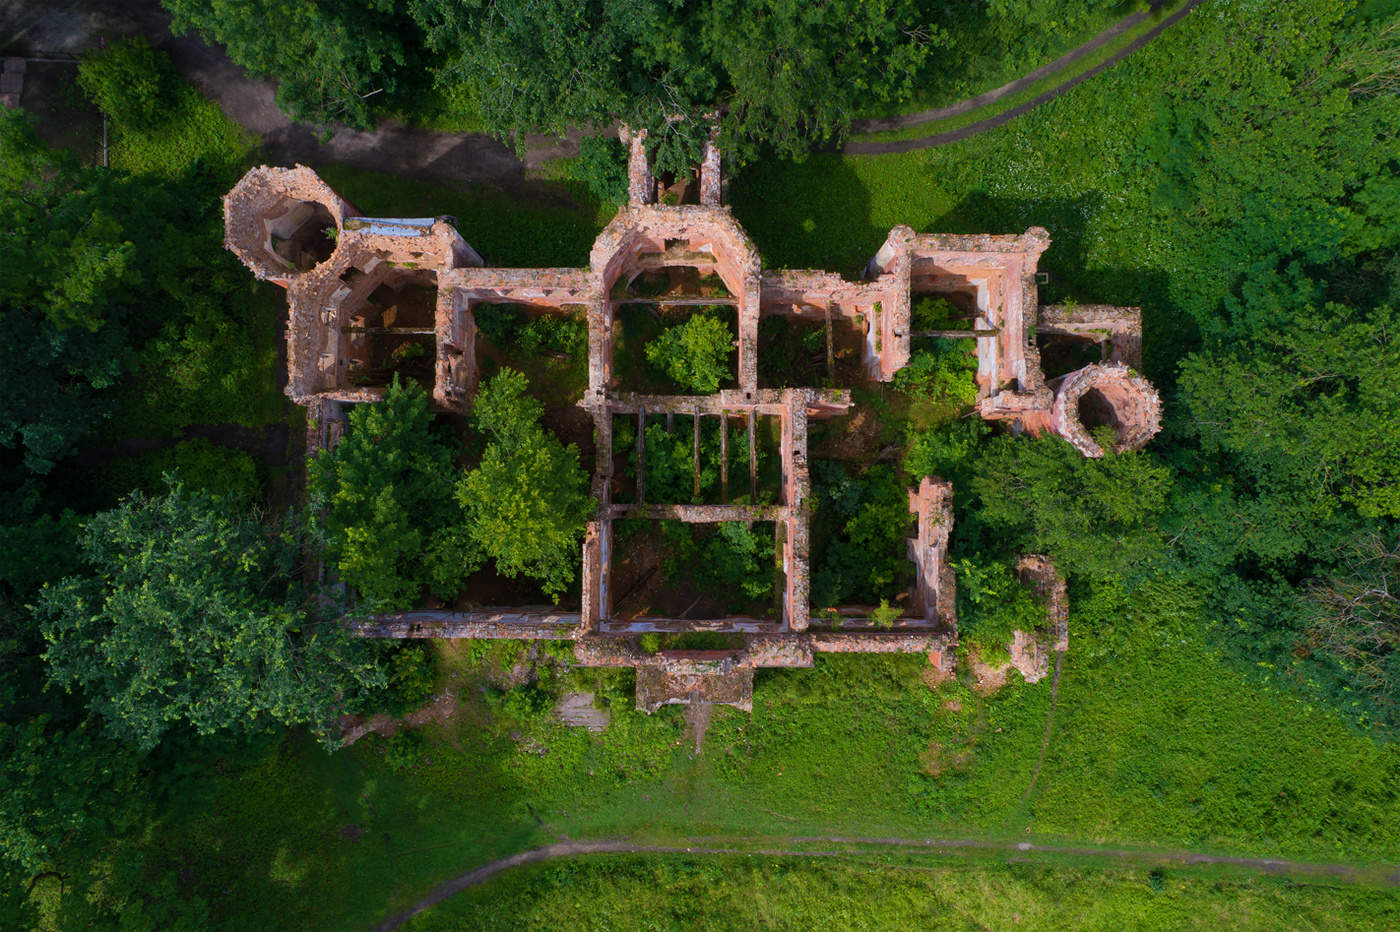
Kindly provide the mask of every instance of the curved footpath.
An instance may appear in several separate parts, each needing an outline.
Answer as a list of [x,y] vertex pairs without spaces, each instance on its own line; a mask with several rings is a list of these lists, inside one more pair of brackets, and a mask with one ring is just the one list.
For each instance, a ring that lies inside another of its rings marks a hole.
[[1147,19],[1153,11],[1149,10],[1127,16],[1089,41],[1030,73],[1000,87],[946,106],[882,118],[855,120],[851,126],[851,133],[862,134],[894,131],[950,118],[990,104],[1023,90],[1077,62]]
[[645,845],[622,841],[566,841],[531,849],[484,865],[441,884],[416,903],[373,927],[373,932],[389,932],[455,894],[481,884],[503,872],[519,866],[584,855],[610,853],[698,855],[759,855],[773,857],[848,857],[863,848],[878,847],[933,851],[953,850],[1001,853],[1011,858],[1036,853],[1076,857],[1092,857],[1126,865],[1230,866],[1267,874],[1321,877],[1348,882],[1365,882],[1387,886],[1400,886],[1400,866],[1388,865],[1368,869],[1349,864],[1305,862],[1283,859],[1214,855],[1181,850],[1138,850],[1039,844],[983,839],[937,839],[822,836],[767,839],[785,845],[812,844],[836,845],[841,847],[818,850],[784,847],[755,849],[713,844],[717,839],[697,839],[686,845]]
[[[335,161],[361,168],[447,183],[484,183],[509,189],[524,183],[527,169],[537,168],[550,159],[577,154],[578,133],[572,132],[562,139],[543,136],[527,137],[522,157],[486,133],[442,133],[408,127],[389,121],[367,132],[340,128],[327,137],[287,117],[276,104],[274,82],[250,78],[243,69],[233,64],[221,48],[209,46],[198,35],[171,36],[169,15],[156,0],[55,0],[48,4],[21,9],[0,8],[0,34],[14,44],[77,55],[93,48],[101,37],[141,34],[169,53],[178,71],[217,103],[229,118],[262,140],[268,159],[279,163]],[[904,129],[964,114],[1008,97],[1066,69],[1145,21],[1151,12],[1134,13],[1058,59],[1006,85],[944,107],[897,116],[854,122],[852,132],[867,133]],[[957,142],[1001,125],[1057,97],[1147,44],[1201,2],[1192,0],[1110,58],[1025,103],[965,127],[908,140],[849,142],[840,150],[849,155],[905,152]]]
[[[1028,101],[983,120],[955,129],[912,139],[847,143],[840,149],[844,155],[872,155],[908,152],[957,142],[998,127],[1052,100],[1117,63],[1152,41],[1194,9],[1202,0],[1190,0],[1184,6],[1165,18],[1153,28],[1102,62]],[[853,124],[853,132],[867,132],[902,128],[963,113],[1023,89],[1094,51],[1122,32],[1133,27],[1149,14],[1144,13],[1131,16],[1089,42],[1037,72],[981,96],[990,99],[978,104],[979,98],[972,98],[938,111],[925,111],[938,116],[921,119],[919,114],[908,115],[907,122],[897,122],[906,118],[896,117],[881,121],[866,121]],[[873,129],[867,128],[871,123],[894,123]]]

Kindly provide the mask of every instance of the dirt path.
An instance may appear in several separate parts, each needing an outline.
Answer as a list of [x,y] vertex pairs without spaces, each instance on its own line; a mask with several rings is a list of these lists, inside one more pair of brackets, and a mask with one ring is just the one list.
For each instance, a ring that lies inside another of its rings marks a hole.
[[[624,841],[569,841],[539,847],[494,861],[443,883],[408,909],[393,915],[373,927],[373,932],[390,932],[422,912],[464,890],[475,887],[511,868],[565,858],[607,853],[712,855],[731,854],[756,854],[773,857],[847,857],[864,848],[902,848],[908,850],[954,850],[1002,853],[1011,858],[1033,853],[1096,858],[1123,865],[1231,866],[1262,873],[1322,877],[1348,882],[1367,881],[1393,887],[1400,886],[1400,869],[1390,865],[1381,873],[1346,864],[1306,862],[1285,859],[1224,856],[1180,850],[1138,850],[1039,844],[986,839],[876,838],[821,836],[762,839],[776,843],[778,847],[757,849],[734,844],[716,845],[716,839],[697,838],[684,845],[642,845]],[[835,845],[835,848],[795,848],[790,845]]]
[[[1022,104],[1010,108],[993,116],[956,129],[912,139],[875,142],[849,142],[841,148],[844,155],[871,155],[901,153],[940,146],[963,140],[1003,125],[1020,116],[1043,105],[1116,64],[1132,53],[1151,42],[1195,8],[1202,0],[1189,0],[1184,6],[1164,19],[1153,28],[1102,62]],[[1094,51],[1101,35],[1071,54],[1079,58]],[[968,107],[957,112],[964,112],[974,108]],[[910,126],[923,121],[911,121]],[[1004,88],[990,93],[999,94]],[[952,107],[962,107],[961,103]]]
[[[1082,45],[1028,74],[1000,87],[943,107],[887,117],[852,121],[851,133],[861,134],[894,131],[950,118],[990,104],[1023,90],[1077,62],[1141,23],[1151,15],[1151,11],[1143,11],[1126,17]],[[1153,3],[1154,8],[1161,3]]]
[[[157,0],[53,0],[41,5],[19,0],[0,0],[0,45],[9,51],[79,54],[95,48],[101,40],[126,35],[144,35],[170,55],[180,73],[216,101],[229,118],[262,139],[268,159],[277,163],[335,161],[366,169],[449,183],[483,183],[512,190],[526,183],[526,170],[577,152],[578,134],[572,131],[564,140],[546,136],[527,137],[524,158],[485,133],[436,133],[389,121],[367,132],[341,128],[323,140],[313,128],[292,121],[276,106],[274,82],[252,79],[217,47],[209,46],[196,35],[172,36],[169,17]],[[965,127],[909,140],[847,143],[842,151],[850,155],[905,152],[952,143],[999,126],[1055,98],[1145,46],[1201,2],[1193,0],[1107,60],[1027,102]],[[860,134],[905,128],[962,114],[1005,98],[1065,69],[1144,21],[1148,12],[1131,15],[1055,61],[1004,86],[945,107],[898,116],[856,122],[852,129]]]

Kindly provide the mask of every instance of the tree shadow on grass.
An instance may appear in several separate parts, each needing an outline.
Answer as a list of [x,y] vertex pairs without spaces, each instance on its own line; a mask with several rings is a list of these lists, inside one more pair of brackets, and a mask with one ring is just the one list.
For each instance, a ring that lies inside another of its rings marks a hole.
[[[888,235],[889,229],[876,227],[871,221],[871,199],[865,184],[844,160],[835,155],[818,154],[799,162],[769,160],[744,166],[733,175],[727,197],[735,215],[759,248],[766,266],[776,268],[815,268],[838,272],[849,277],[857,276]],[[794,197],[790,192],[811,192],[811,197]]]

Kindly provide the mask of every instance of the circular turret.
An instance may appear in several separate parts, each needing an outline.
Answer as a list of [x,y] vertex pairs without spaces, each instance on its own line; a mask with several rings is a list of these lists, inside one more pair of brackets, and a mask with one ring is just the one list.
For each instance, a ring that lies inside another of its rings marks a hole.
[[1052,429],[1088,457],[1101,457],[1105,452],[1093,435],[1102,428],[1111,429],[1116,437],[1113,448],[1117,452],[1142,448],[1160,429],[1161,404],[1159,395],[1150,383],[1126,366],[1119,364],[1096,364],[1065,375],[1056,387],[1052,415]]
[[344,220],[357,213],[311,169],[299,165],[294,168],[258,167],[250,170],[224,198],[225,223],[225,245],[259,277],[285,285],[328,260],[334,252]]

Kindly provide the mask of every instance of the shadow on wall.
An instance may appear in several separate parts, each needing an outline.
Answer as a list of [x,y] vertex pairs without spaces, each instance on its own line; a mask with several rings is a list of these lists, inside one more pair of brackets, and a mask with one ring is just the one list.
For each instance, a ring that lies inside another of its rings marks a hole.
[[1171,301],[1166,272],[1156,268],[1090,268],[1087,263],[1089,221],[1103,208],[1103,195],[1095,192],[1072,198],[1052,198],[1018,201],[975,192],[964,197],[950,212],[940,219],[938,232],[1017,232],[1036,224],[1049,230],[1052,244],[1040,260],[1038,270],[1048,274],[1048,281],[1040,286],[1039,298],[1042,305],[1072,302],[1142,307],[1143,328],[1143,374],[1164,393],[1174,385],[1176,368],[1181,358],[1199,345],[1199,331],[1195,321]]

